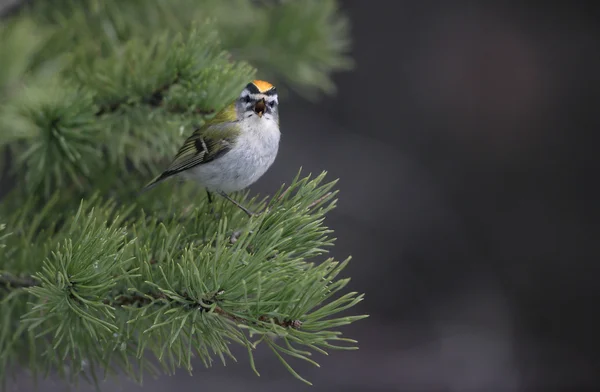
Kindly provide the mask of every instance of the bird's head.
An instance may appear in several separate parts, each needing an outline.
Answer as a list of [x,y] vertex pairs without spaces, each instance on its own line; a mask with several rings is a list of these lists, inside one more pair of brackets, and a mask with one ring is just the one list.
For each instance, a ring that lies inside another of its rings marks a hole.
[[276,88],[268,82],[260,80],[254,80],[247,85],[241,93],[238,102],[238,106],[243,114],[242,118],[247,118],[255,116],[259,118],[272,119],[277,120],[278,116],[278,98]]

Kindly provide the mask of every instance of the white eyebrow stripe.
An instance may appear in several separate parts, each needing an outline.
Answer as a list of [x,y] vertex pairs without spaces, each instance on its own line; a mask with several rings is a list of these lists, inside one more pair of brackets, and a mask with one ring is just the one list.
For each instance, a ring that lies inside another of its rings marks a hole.
[[249,97],[252,101],[257,101],[261,99],[265,99],[266,102],[270,102],[274,101],[278,104],[278,99],[277,95],[273,95],[257,94],[251,94],[248,90],[244,90],[240,95],[240,99],[241,98]]

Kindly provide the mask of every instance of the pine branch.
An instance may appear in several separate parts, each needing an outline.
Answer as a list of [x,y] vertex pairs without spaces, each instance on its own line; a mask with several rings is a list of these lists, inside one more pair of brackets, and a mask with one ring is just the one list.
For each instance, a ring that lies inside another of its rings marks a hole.
[[[146,294],[120,294],[112,301],[104,299],[104,303],[113,307],[119,307],[134,306],[139,307],[153,305],[162,302],[166,302],[175,305],[189,307],[190,305],[183,305],[169,300],[167,296],[162,293],[150,293]],[[235,323],[240,323],[249,324],[249,321],[228,312],[216,305],[216,298],[200,302],[196,302],[185,293],[180,294],[180,296],[190,303],[193,303],[197,309],[206,312],[213,312],[226,319]],[[277,318],[269,319],[269,316],[262,315],[258,319],[263,322],[269,322],[272,320],[275,324],[284,328],[290,328],[299,329],[303,323],[299,320],[278,320]],[[215,296],[220,295],[218,291]]]
[[337,277],[349,262],[321,258],[335,242],[324,222],[325,214],[335,207],[334,183],[323,184],[324,174],[314,178],[298,176],[269,199],[250,198],[248,192],[232,196],[262,215],[250,218],[222,198],[211,203],[190,184],[158,187],[138,198],[138,190],[173,156],[186,136],[209,115],[229,104],[260,68],[260,76],[277,84],[284,102],[285,85],[303,91],[332,91],[331,72],[349,67],[347,24],[333,0],[282,2],[242,0],[206,0],[200,7],[195,0],[59,1],[35,3],[0,28],[0,145],[10,149],[10,172],[17,182],[0,204],[0,383],[18,366],[27,367],[35,377],[53,372],[75,384],[82,377],[97,385],[98,373],[125,373],[138,381],[149,371],[171,374],[180,367],[191,372],[193,356],[209,367],[215,359],[233,358],[229,345],[236,344],[246,347],[254,371],[253,351],[263,341],[294,376],[306,382],[284,359],[291,356],[315,364],[309,353],[335,349],[356,349],[354,340],[341,337],[338,328],[366,317],[340,315],[363,300],[362,293],[343,292],[350,279]]
[[[156,89],[147,97],[142,97],[140,101],[152,107],[164,107],[165,94],[169,89],[180,81],[180,76],[178,73],[172,82],[164,84]],[[102,105],[99,110],[94,114],[97,116],[102,116],[102,115],[116,112],[130,101],[131,97],[126,97],[114,102]],[[170,107],[166,107],[167,112],[174,113],[185,113],[189,110],[181,106],[172,106]],[[198,108],[192,110],[192,113],[202,115],[207,115],[212,114],[216,111],[214,109],[206,110]]]
[[[299,344],[318,352],[328,349],[352,349],[333,343],[337,341],[355,343],[331,329],[360,320],[366,316],[336,316],[361,301],[363,296],[350,292],[332,300],[348,283],[350,279],[335,279],[349,261],[339,263],[329,259],[315,264],[311,261],[333,243],[328,237],[330,230],[323,226],[323,216],[334,207],[334,182],[322,184],[324,173],[314,178],[297,176],[288,187],[283,187],[265,204],[254,199],[242,201],[257,210],[260,202],[265,211],[260,217],[250,219],[229,203],[198,203],[191,213],[183,202],[188,196],[167,189],[171,207],[158,204],[162,198],[158,193],[145,208],[153,212],[152,219],[137,209],[118,210],[114,202],[102,203],[94,199],[81,205],[74,214],[64,211],[68,218],[60,229],[31,229],[26,210],[10,227],[13,235],[2,237],[8,253],[21,248],[21,259],[36,259],[30,255],[47,254],[42,266],[29,266],[35,280],[17,279],[27,273],[2,273],[7,282],[0,291],[0,311],[21,322],[18,335],[7,335],[0,324],[0,336],[15,336],[15,340],[0,344],[0,362],[14,363],[11,352],[28,352],[33,345],[44,355],[26,358],[31,368],[49,372],[68,358],[72,377],[85,375],[82,361],[90,368],[108,370],[113,366],[128,368],[130,357],[139,358],[141,370],[146,368],[145,353],[153,353],[168,373],[181,366],[191,369],[191,356],[196,355],[209,367],[214,352],[218,357],[232,356],[228,345],[232,342],[246,346],[251,357],[256,345],[249,340],[256,334],[272,348],[292,374],[304,381],[286,362],[283,355],[291,355],[313,363],[307,351],[289,348]],[[22,264],[0,259],[8,272]],[[287,347],[280,346],[269,340],[272,335],[278,336]],[[38,247],[21,247],[23,243],[41,243]],[[126,372],[135,378],[133,369]],[[35,225],[44,225],[42,218]],[[0,378],[7,376],[0,369]]]
[[24,277],[15,277],[8,274],[0,274],[0,288],[11,290],[17,289],[30,288],[36,286],[37,284],[35,280],[30,278]]
[[[179,304],[169,300],[167,296],[162,293],[148,293],[144,294],[119,294],[112,300],[106,299],[101,302],[115,308],[121,307],[134,306],[139,307],[153,305],[159,302],[166,302],[173,305],[188,306]],[[185,293],[180,294],[180,296],[190,303],[194,303],[198,310],[205,311],[210,311],[236,323],[244,323],[248,325],[249,321],[229,313],[218,306],[213,306],[216,302],[216,298],[197,303]],[[0,275],[0,287],[7,290],[27,289],[31,288],[38,287],[39,283],[34,279],[26,277],[16,277],[6,274]],[[272,320],[275,324],[285,328],[290,328],[299,329],[302,324],[301,320],[278,320],[277,318],[269,319],[270,318],[262,314],[258,319],[263,322],[269,322]],[[216,296],[222,292],[218,291],[215,295]]]
[[149,98],[144,98],[142,101],[153,107],[157,107],[163,105],[164,95],[169,89],[180,81],[180,75],[176,73],[174,80],[161,86],[153,92]]

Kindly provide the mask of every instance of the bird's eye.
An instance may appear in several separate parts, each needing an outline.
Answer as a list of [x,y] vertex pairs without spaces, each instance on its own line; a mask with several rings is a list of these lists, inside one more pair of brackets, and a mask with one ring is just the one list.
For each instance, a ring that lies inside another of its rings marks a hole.
[[244,102],[247,103],[251,102],[251,100],[250,96],[245,96],[243,99]]
[[276,102],[277,101],[270,101],[268,105],[272,108],[275,106]]

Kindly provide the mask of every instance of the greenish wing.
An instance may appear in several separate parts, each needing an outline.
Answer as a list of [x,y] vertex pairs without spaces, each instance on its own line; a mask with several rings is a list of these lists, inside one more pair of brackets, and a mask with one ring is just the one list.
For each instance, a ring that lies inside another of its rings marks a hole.
[[170,165],[164,172],[149,183],[145,188],[148,189],[167,178],[201,164],[207,163],[215,160],[229,152],[239,131],[239,128],[235,121],[230,123],[215,125],[208,123],[204,126],[196,130],[184,143]]
[[231,148],[233,142],[231,133],[226,129],[217,129],[225,127],[213,127],[208,131],[202,128],[196,131],[186,140],[170,165],[163,174],[172,175],[191,168],[197,165],[212,161],[227,153]]

